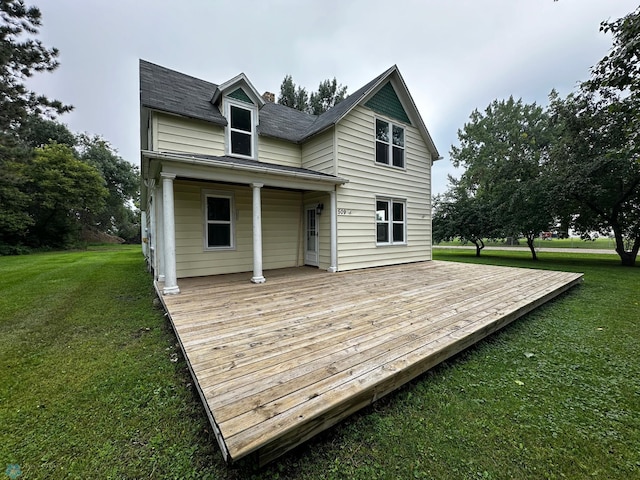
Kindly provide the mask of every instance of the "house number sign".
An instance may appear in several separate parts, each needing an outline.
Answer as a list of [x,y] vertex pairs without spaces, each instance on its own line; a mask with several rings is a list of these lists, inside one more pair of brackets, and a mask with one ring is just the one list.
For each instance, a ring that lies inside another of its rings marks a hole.
[[338,208],[337,211],[337,215],[351,215],[351,210],[342,208]]

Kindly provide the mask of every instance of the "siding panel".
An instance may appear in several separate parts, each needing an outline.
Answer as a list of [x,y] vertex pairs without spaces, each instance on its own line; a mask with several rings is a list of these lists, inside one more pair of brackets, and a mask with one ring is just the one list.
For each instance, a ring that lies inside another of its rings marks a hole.
[[224,132],[223,128],[206,122],[157,113],[153,114],[157,121],[157,131],[155,137],[157,140],[157,148],[160,151],[173,152],[185,152],[197,154],[216,155],[224,155]]
[[284,165],[299,168],[302,166],[301,155],[301,149],[299,145],[292,143],[267,137],[258,136],[258,159],[263,162],[267,163]]
[[[405,125],[405,170],[375,164],[375,135],[374,126],[376,115],[369,109],[358,106],[337,126],[339,167],[338,175],[349,179],[349,183],[338,188],[338,208],[346,209],[349,214],[338,216],[339,232],[338,264],[341,271],[351,269],[427,260],[431,259],[431,229],[430,158],[427,147],[416,128]],[[407,245],[389,246],[376,246],[375,229],[375,197],[392,197],[406,200],[407,234]]]
[[[252,226],[252,189],[244,186],[233,186],[175,180],[174,189],[176,216],[176,257],[178,278],[247,271],[251,271],[253,267]],[[299,265],[300,251],[302,194],[298,192],[275,190],[264,188],[261,193],[262,199],[263,269],[291,267]],[[236,245],[234,250],[209,251],[204,249],[204,214],[202,198],[203,190],[230,192],[234,194],[235,208],[235,231]]]
[[334,174],[334,165],[333,161],[334,151],[333,145],[334,133],[332,128],[330,130],[315,137],[302,145],[302,167],[328,174]]

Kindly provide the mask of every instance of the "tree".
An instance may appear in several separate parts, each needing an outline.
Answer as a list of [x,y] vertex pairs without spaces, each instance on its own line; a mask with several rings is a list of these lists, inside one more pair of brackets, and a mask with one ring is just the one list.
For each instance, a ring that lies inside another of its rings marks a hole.
[[37,7],[26,7],[22,0],[3,0],[0,5],[0,133],[6,133],[14,130],[30,114],[36,115],[69,112],[73,107],[62,104],[59,100],[51,100],[30,90],[24,85],[24,81],[36,72],[53,71],[60,65],[57,60],[58,50],[54,48],[48,49],[39,40],[31,38],[22,39],[26,35],[36,35],[41,24],[41,13]]
[[28,233],[27,242],[30,246],[36,247],[47,246],[57,248],[65,247],[77,243],[82,226],[95,224],[96,219],[104,208],[108,192],[104,186],[102,177],[96,168],[76,158],[72,149],[65,145],[52,144],[36,149],[34,158],[28,165],[26,189],[30,199],[29,213],[34,222]]
[[280,94],[277,100],[278,103],[301,111],[308,111],[308,95],[306,89],[299,86],[297,88],[290,75],[286,75],[280,87]]
[[0,134],[0,254],[4,254],[17,251],[23,243],[28,230],[33,224],[33,220],[28,212],[29,196],[24,190],[26,179],[25,170],[27,162],[31,155],[30,151],[18,143],[16,139],[10,136]]
[[69,130],[67,126],[59,122],[33,115],[29,115],[23,122],[18,133],[20,139],[23,143],[32,148],[42,147],[50,143],[56,143],[66,145],[73,148],[76,144],[76,136]]
[[78,138],[79,159],[96,168],[104,180],[108,193],[104,210],[96,218],[96,228],[102,231],[119,236],[128,241],[135,239],[139,234],[140,219],[138,211],[134,211],[134,205],[139,199],[139,175],[138,168],[120,157],[110,144],[99,136],[89,136],[81,133]]
[[346,96],[347,88],[346,86],[338,85],[335,76],[332,80],[325,80],[319,83],[319,87],[317,92],[312,92],[309,101],[310,111],[315,115],[319,115],[341,102]]
[[553,220],[553,210],[546,183],[548,179],[542,173],[550,137],[548,118],[544,110],[536,104],[525,104],[510,97],[507,101],[493,101],[482,114],[476,110],[471,114],[470,119],[458,133],[460,146],[451,146],[451,157],[455,167],[464,166],[466,170],[460,179],[460,185],[474,194],[476,201],[481,202],[492,215],[493,232],[501,231],[504,237],[522,235],[526,238],[533,260],[538,259],[533,242],[539,233],[548,229]]
[[577,92],[562,100],[553,92],[551,99],[552,118],[558,131],[549,168],[556,182],[555,187],[556,195],[564,201],[565,213],[572,215],[574,228],[585,235],[591,231],[614,234],[617,252],[623,265],[634,266],[640,246],[640,8],[620,19],[601,23],[601,31],[610,32],[614,35],[612,50],[591,70],[591,79],[581,84]]
[[479,199],[470,191],[453,178],[449,177],[450,186],[446,193],[436,196],[434,200],[433,233],[433,242],[448,241],[458,238],[463,242],[470,241],[476,246],[476,256],[480,256],[481,250],[485,247],[483,238],[491,238],[496,237],[491,210],[487,204]]
[[606,234],[613,232],[617,251],[623,265],[634,266],[640,246],[640,148],[638,144],[638,107],[638,101],[631,96],[615,98],[583,90],[564,99],[552,95],[551,110],[553,119],[558,131],[548,168],[549,174],[555,181],[554,194],[563,206],[565,215],[571,215],[573,228],[584,235],[594,231]]
[[291,76],[287,74],[284,78],[280,88],[280,93],[277,100],[278,103],[295,109],[316,115],[319,115],[346,98],[347,86],[338,85],[336,79],[321,81],[317,92],[312,92],[309,97],[306,89],[295,85]]
[[29,198],[25,191],[27,166],[32,153],[19,140],[18,131],[26,119],[31,115],[38,116],[44,114],[51,115],[68,111],[72,108],[56,100],[51,100],[28,89],[23,83],[36,72],[53,71],[58,67],[58,50],[45,48],[40,41],[29,37],[38,33],[38,29],[41,25],[41,13],[36,7],[27,7],[21,0],[2,0],[0,4],[0,245],[20,245],[34,221],[28,212]]

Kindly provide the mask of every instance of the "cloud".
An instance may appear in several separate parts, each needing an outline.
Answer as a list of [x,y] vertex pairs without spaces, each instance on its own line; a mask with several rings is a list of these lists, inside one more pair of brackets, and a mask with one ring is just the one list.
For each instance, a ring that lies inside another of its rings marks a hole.
[[446,175],[454,171],[448,160],[448,150],[473,108],[484,109],[493,99],[513,96],[544,104],[552,87],[565,94],[573,89],[577,81],[587,78],[590,67],[607,52],[611,39],[597,30],[602,20],[621,17],[638,7],[636,1],[588,2],[577,0],[518,2],[511,0],[403,1],[327,0],[322,2],[279,0],[266,2],[245,0],[227,1],[198,0],[179,2],[165,0],[109,1],[58,0],[39,4],[44,19],[40,37],[46,45],[60,48],[61,67],[52,74],[40,74],[29,84],[37,91],[75,106],[75,111],[61,118],[73,130],[101,134],[117,148],[124,159],[139,163],[138,58],[145,59],[218,84],[244,71],[259,91],[278,91],[284,74],[292,74],[296,83],[314,90],[322,79],[335,77],[352,92],[392,65],[397,63],[443,158],[433,169],[434,192],[442,192],[446,187]]

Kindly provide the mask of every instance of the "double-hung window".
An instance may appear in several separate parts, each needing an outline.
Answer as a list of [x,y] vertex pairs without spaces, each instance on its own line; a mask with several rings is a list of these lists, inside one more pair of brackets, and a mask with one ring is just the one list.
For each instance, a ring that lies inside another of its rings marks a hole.
[[230,249],[234,247],[234,217],[233,196],[228,194],[205,193],[204,197],[205,217],[205,249]]
[[405,149],[404,128],[384,120],[376,119],[376,163],[402,168],[405,168]]
[[406,200],[378,198],[376,201],[376,244],[381,245],[406,244]]
[[254,132],[255,128],[254,113],[252,109],[242,107],[234,103],[229,103],[228,109],[229,133],[228,142],[229,140],[229,154],[247,157],[254,157]]

